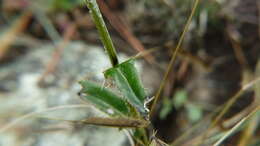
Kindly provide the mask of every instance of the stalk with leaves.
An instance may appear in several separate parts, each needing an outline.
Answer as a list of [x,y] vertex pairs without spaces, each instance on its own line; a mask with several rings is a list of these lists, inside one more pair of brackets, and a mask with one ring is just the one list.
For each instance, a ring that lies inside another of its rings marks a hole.
[[85,99],[91,103],[97,108],[107,114],[110,118],[105,118],[95,117],[81,122],[85,122],[88,124],[92,124],[99,125],[116,127],[120,128],[129,128],[126,129],[131,136],[135,144],[140,145],[148,145],[150,144],[147,132],[147,128],[150,123],[148,117],[148,111],[144,105],[146,100],[146,94],[140,79],[138,73],[134,64],[135,60],[131,58],[124,62],[119,63],[116,51],[105,24],[98,6],[96,0],[85,0],[98,31],[106,52],[109,57],[112,67],[103,72],[106,79],[110,79],[115,85],[119,91],[120,95],[109,89],[103,87],[90,81],[85,80],[79,82],[82,86],[82,90],[80,92],[84,99]]
[[98,6],[96,0],[85,0],[98,31],[105,49],[109,57],[112,67],[104,72],[105,79],[111,79],[114,83],[120,92],[120,96],[112,91],[94,83],[89,81],[80,81],[82,88],[81,92],[84,98],[93,104],[99,109],[111,117],[109,118],[96,118],[87,122],[88,124],[92,124],[108,126],[112,126],[122,128],[128,127],[133,129],[127,129],[133,140],[135,145],[152,146],[164,145],[168,145],[157,138],[156,138],[154,133],[147,132],[151,129],[149,118],[149,114],[151,117],[154,110],[155,104],[157,103],[159,95],[171,68],[186,32],[190,23],[195,10],[198,4],[199,0],[195,0],[195,3],[190,16],[179,41],[177,47],[174,52],[163,81],[153,103],[151,107],[152,112],[150,113],[146,106],[150,99],[148,99],[136,69],[134,65],[135,59],[131,58],[126,61],[122,63],[118,62],[116,51],[105,24]]

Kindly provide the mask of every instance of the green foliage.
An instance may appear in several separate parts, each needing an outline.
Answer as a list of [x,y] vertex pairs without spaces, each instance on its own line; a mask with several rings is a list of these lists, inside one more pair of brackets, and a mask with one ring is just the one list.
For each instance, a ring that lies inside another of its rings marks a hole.
[[[120,64],[119,63],[117,57],[116,51],[105,24],[100,11],[96,2],[96,0],[85,0],[86,3],[90,11],[90,13],[94,21],[105,49],[108,54],[112,67],[104,72],[104,76],[108,79],[112,79],[115,85],[120,92],[120,95],[118,95],[114,92],[101,86],[88,81],[81,81],[82,88],[81,92],[85,99],[96,106],[97,108],[111,116],[115,115],[121,117],[132,118],[137,120],[123,120],[125,121],[116,120],[117,124],[113,122],[113,119],[108,121],[104,121],[106,125],[114,125],[122,128],[127,127],[131,127],[136,129],[131,130],[132,136],[136,143],[140,143],[142,145],[148,145],[149,140],[145,128],[149,125],[149,121],[147,119],[148,114],[144,106],[146,96],[145,91],[142,84],[137,71],[134,65],[134,60],[130,59]],[[111,114],[111,108],[114,111]],[[93,123],[93,121],[90,122]]]
[[184,89],[181,89],[177,90],[172,99],[166,98],[163,99],[163,105],[159,115],[161,119],[165,119],[167,115],[171,112],[174,107],[177,109],[179,109],[184,106],[185,106],[185,104],[187,100],[187,93]]
[[[143,116],[146,112],[144,106],[144,99],[145,92],[138,75],[136,69],[134,65],[134,60],[131,59],[127,61],[117,65],[117,66],[109,69],[104,72],[106,78],[110,78],[114,81],[116,86],[119,90],[123,97],[122,97],[103,87],[99,85],[93,83],[89,81],[80,81],[80,83],[83,87],[81,91],[85,99],[94,104],[98,108],[106,113],[111,115],[111,109],[118,115],[130,116],[137,115],[136,111],[140,112]],[[133,110],[133,106],[135,109],[137,110]],[[138,95],[142,95],[141,97]]]
[[186,101],[188,96],[187,97],[187,92],[186,91],[181,89],[182,90],[177,90],[175,94],[173,99],[173,103],[176,109],[178,109],[183,106]]
[[188,102],[188,98],[187,91],[186,91],[183,89],[178,89],[174,95],[173,99],[165,98],[164,97],[162,108],[159,115],[161,119],[165,119],[168,114],[170,114],[171,111],[172,113],[173,108],[176,108],[177,110],[183,107],[187,112],[187,117],[191,123],[196,122],[201,119],[202,115],[202,110],[199,106],[192,104]]
[[111,91],[105,88],[93,83],[89,81],[80,81],[81,86],[83,87],[81,91],[81,93],[86,93],[82,95],[84,98],[93,104],[99,109],[104,112],[110,115],[124,115],[126,116],[130,114],[130,110],[126,102],[120,97],[115,94]]
[[80,5],[81,1],[82,0],[56,0],[52,1],[52,7],[55,9],[69,10],[72,9],[77,6]]
[[252,142],[254,143],[249,146],[259,146],[260,144],[260,140],[255,141],[257,142]]
[[105,71],[105,73],[104,73],[106,78],[112,78],[115,83],[117,87],[120,91],[124,97],[124,98],[128,100],[130,104],[131,104],[136,108],[143,114],[145,113],[144,102],[145,92],[140,81],[132,59],[129,60]]
[[159,114],[160,119],[165,119],[170,112],[171,112],[173,108],[173,104],[170,99],[166,98],[165,99],[164,97],[163,102],[162,108]]
[[138,98],[143,104],[146,98],[146,94],[143,86],[141,82],[141,80],[138,75],[138,73],[135,66],[134,65],[134,61],[133,59],[129,59],[129,60],[122,63],[118,66],[120,70],[126,78],[129,84],[133,90],[133,91]]
[[199,106],[192,104],[187,104],[186,108],[187,112],[187,114],[189,121],[194,122],[195,122],[199,121],[202,117],[202,110]]

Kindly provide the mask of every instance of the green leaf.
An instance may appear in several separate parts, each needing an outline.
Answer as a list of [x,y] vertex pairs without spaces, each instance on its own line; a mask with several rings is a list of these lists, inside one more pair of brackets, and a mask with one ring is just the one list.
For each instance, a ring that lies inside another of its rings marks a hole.
[[173,105],[170,99],[166,98],[164,98],[162,108],[159,115],[160,119],[165,119],[170,112],[172,111],[173,107]]
[[196,122],[201,119],[202,115],[202,111],[200,107],[193,104],[187,104],[187,108],[186,106],[188,114],[189,121],[190,120],[192,122]]
[[177,90],[175,94],[173,99],[173,103],[176,109],[178,109],[183,106],[186,101],[188,96],[187,97],[187,92],[185,90],[181,89],[179,90]]
[[108,114],[113,115],[129,115],[130,113],[129,104],[120,97],[115,94],[111,91],[107,89],[89,81],[80,81],[79,83],[81,84],[83,88],[82,87],[81,93],[85,93],[85,95],[83,95],[84,98],[93,104],[102,111]]
[[140,79],[137,71],[135,66],[134,65],[134,60],[132,59],[130,59],[126,61],[118,65],[118,66],[123,74],[127,80],[133,91],[138,98],[143,104],[144,100],[145,102],[146,96],[145,90],[142,84],[141,79]]
[[105,71],[105,73],[104,73],[106,78],[112,78],[115,83],[117,87],[123,95],[129,102],[131,104],[139,110],[139,112],[144,113],[146,112],[142,102],[139,99],[135,94],[133,90],[128,82],[128,81],[122,72],[119,67],[113,67],[115,68],[111,68]]
[[138,109],[138,111],[142,113],[146,113],[146,111],[144,107],[144,101],[146,96],[145,91],[140,80],[136,69],[134,65],[134,60],[132,59],[130,59],[118,65],[105,71],[104,74],[106,78],[112,78],[116,85],[123,95],[129,102],[131,104]]
[[53,0],[52,2],[52,6],[54,9],[58,9],[69,10],[79,5],[80,5],[81,1],[82,0]]

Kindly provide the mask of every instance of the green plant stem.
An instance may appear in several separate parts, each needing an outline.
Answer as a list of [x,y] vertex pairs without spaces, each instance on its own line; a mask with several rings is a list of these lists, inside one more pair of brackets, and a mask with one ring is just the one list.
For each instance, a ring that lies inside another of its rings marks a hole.
[[105,50],[108,54],[110,61],[113,67],[117,65],[119,63],[118,60],[116,51],[112,41],[109,34],[102,16],[97,3],[96,0],[85,0],[86,3],[92,17],[97,28],[102,42],[105,48]]

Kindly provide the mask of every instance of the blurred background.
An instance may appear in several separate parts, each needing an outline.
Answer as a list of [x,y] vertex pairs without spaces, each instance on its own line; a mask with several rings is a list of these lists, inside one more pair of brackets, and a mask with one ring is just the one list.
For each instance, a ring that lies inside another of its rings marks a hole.
[[[72,124],[63,120],[79,120],[93,115],[105,116],[77,96],[80,89],[78,81],[84,79],[94,80],[101,84],[105,81],[102,72],[111,66],[104,51],[96,29],[83,0],[0,0],[0,146],[127,146],[129,143],[123,131],[113,128]],[[167,143],[173,143],[179,145],[194,145],[200,141],[199,137],[206,133],[206,128],[212,121],[211,113],[218,112],[219,107],[229,100],[246,85],[260,77],[260,0],[201,0],[183,42],[174,65],[168,78],[159,102],[156,108],[156,113],[152,120],[154,127],[157,131],[157,136]],[[136,64],[139,70],[145,87],[150,97],[156,94],[168,64],[192,9],[195,0],[97,0],[112,38],[121,60],[142,53]],[[209,138],[203,144],[209,145],[253,110],[260,102],[260,87],[258,83],[252,88],[243,92],[216,126],[210,132]],[[226,146],[260,146],[260,115],[258,114],[246,123],[222,144]],[[183,136],[189,129],[193,129],[194,125],[198,125],[189,133]]]

